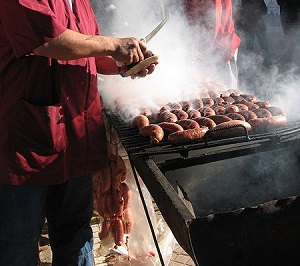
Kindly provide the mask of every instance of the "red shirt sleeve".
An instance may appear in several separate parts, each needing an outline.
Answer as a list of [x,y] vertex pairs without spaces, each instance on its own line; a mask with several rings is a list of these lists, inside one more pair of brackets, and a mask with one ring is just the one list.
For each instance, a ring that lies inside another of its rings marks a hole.
[[28,0],[11,1],[5,0],[0,0],[0,17],[8,38],[16,57],[20,57],[29,53],[36,48],[56,37],[65,31],[66,27],[59,22],[49,5],[48,1],[42,0],[38,1]]

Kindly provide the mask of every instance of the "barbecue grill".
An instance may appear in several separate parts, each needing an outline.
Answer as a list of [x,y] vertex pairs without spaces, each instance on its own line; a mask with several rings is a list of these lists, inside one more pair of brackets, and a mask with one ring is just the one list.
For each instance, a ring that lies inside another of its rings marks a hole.
[[139,174],[159,208],[163,216],[179,244],[192,258],[196,265],[237,265],[241,266],[248,265],[300,265],[300,256],[298,250],[300,246],[300,200],[299,196],[300,186],[299,174],[300,170],[299,158],[300,132],[300,122],[291,122],[287,125],[272,132],[261,134],[255,134],[219,139],[208,137],[191,143],[177,144],[171,144],[164,140],[156,145],[150,144],[149,139],[140,135],[137,129],[121,120],[114,114],[107,111],[106,115],[111,126],[115,129],[122,144],[127,152],[133,167]]

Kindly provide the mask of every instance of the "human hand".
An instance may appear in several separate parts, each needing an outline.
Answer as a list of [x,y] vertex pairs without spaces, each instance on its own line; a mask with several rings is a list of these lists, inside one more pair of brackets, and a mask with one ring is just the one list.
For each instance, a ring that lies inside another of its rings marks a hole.
[[114,44],[115,48],[111,56],[118,62],[124,63],[122,64],[124,65],[129,65],[135,63],[137,63],[144,60],[147,49],[146,44],[142,41],[134,37],[129,37],[131,38],[114,38]]
[[120,68],[120,74],[124,77],[128,77],[129,75],[133,79],[137,77],[144,77],[149,74],[153,73],[155,69],[155,67],[158,63],[158,56],[153,54],[150,50],[147,50],[144,55],[146,58],[142,61],[129,65],[128,66],[124,65]]

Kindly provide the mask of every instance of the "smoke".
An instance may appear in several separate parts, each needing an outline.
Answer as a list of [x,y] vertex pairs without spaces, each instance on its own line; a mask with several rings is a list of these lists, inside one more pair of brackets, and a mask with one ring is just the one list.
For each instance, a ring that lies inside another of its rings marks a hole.
[[[143,1],[142,6],[139,0],[117,1],[92,0],[101,2],[104,16],[96,12],[102,34],[118,37],[133,36],[140,38],[144,37],[161,22],[165,14],[169,13],[170,17],[167,23],[147,45],[149,50],[159,56],[159,62],[154,73],[144,78],[138,79],[122,78],[118,76],[101,76],[99,84],[100,92],[105,108],[115,110],[118,104],[123,110],[123,119],[127,120],[138,114],[143,107],[154,110],[158,110],[164,104],[197,98],[205,97],[207,91],[212,89],[221,92],[237,89],[225,80],[230,80],[229,72],[221,68],[218,62],[219,58],[213,53],[206,53],[212,38],[211,31],[199,24],[192,27],[188,24],[183,13],[182,1],[171,1],[167,3],[161,0]],[[246,79],[240,81],[238,87],[243,93],[250,93],[255,95],[261,100],[268,100],[272,105],[281,107],[289,114],[295,114],[298,97],[297,88],[299,81],[293,71],[283,73],[275,66],[268,69],[261,68],[262,62],[260,55],[251,55],[243,56],[241,52],[238,57],[238,66],[246,75]],[[213,15],[210,21],[214,21]]]

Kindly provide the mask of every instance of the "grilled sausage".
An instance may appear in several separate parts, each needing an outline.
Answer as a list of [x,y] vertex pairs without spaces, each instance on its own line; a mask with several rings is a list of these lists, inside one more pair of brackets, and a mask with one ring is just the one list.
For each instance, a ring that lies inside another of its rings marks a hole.
[[252,111],[258,116],[256,117],[260,118],[271,117],[272,116],[271,112],[266,109],[262,108],[259,108]]
[[140,130],[140,134],[145,137],[148,136],[150,137],[150,143],[153,144],[159,143],[163,138],[164,136],[164,132],[162,128],[159,125],[155,124],[151,124],[147,126],[146,126]]
[[266,101],[259,101],[254,103],[260,107],[258,108],[267,108],[269,105],[270,104]]
[[226,108],[225,113],[232,113],[237,112],[235,113],[239,112],[239,107],[237,105],[233,104],[229,105],[227,105]]
[[144,127],[149,125],[150,124],[149,120],[147,116],[140,114],[142,115],[135,116],[132,121],[132,125],[135,127],[136,127],[140,130]]
[[246,121],[243,115],[242,115],[238,113],[229,113],[225,115],[233,120],[237,120]]
[[231,104],[235,102],[235,99],[229,96],[228,97],[226,96],[220,96],[224,99],[224,103]]
[[168,136],[168,141],[172,143],[180,143],[191,142],[203,138],[208,129],[207,127],[202,127],[200,128],[193,129],[189,129],[182,131],[173,133]]
[[[231,137],[243,135],[245,134],[245,127],[248,132],[252,131],[251,130],[251,125],[247,122],[239,120],[230,120],[232,121],[224,122],[219,124],[214,128],[206,134],[208,134],[208,136],[219,137]],[[236,124],[236,127],[232,127],[230,126],[235,126]],[[213,131],[216,130],[219,129],[218,131]],[[231,127],[232,128],[227,128],[227,127]]]
[[169,104],[171,108],[171,110],[182,110],[182,105],[179,103],[171,103]]
[[224,103],[224,99],[220,97],[216,97],[218,98],[213,98],[215,106],[216,105],[222,105]]
[[210,116],[206,116],[209,118],[213,120],[216,124],[217,125],[224,122],[230,121],[233,120],[229,117],[224,115],[212,115]]
[[175,110],[170,111],[175,114],[177,116],[178,120],[186,119],[188,118],[188,114],[184,111],[179,109],[175,109]]
[[169,111],[162,111],[164,112],[159,112],[157,115],[157,121],[160,122],[176,122],[178,120],[177,116],[173,113]]
[[212,119],[205,117],[201,117],[194,119],[200,126],[205,126],[209,128],[207,129],[211,129],[215,127],[216,125],[216,124]]
[[169,105],[165,105],[161,107],[159,111],[159,112],[170,111],[171,111],[171,107]]
[[248,110],[250,109],[247,107],[247,105],[239,103],[238,103],[234,104],[234,105],[238,106],[239,110],[239,111]]
[[179,131],[183,131],[183,129],[181,125],[171,122],[162,122],[158,124],[163,130],[164,131],[164,135],[167,136],[172,133]]
[[217,105],[219,106],[214,106],[212,107],[216,114],[217,115],[224,115],[226,111],[226,108],[223,106]]
[[268,106],[266,109],[271,112],[272,115],[274,116],[281,115],[286,116],[285,112],[280,108],[278,107],[272,106]]
[[208,107],[213,105],[214,103],[213,99],[211,98],[202,98],[203,106],[207,106]]
[[184,130],[189,129],[200,128],[200,125],[195,121],[191,119],[182,119],[184,120],[179,120],[177,121],[178,125],[180,125]]
[[204,107],[198,110],[201,112],[202,116],[207,116],[214,115],[216,114],[214,110],[210,107]]
[[246,105],[248,108],[248,110],[252,110],[252,111],[259,108],[260,107],[256,104],[255,103],[244,100],[240,100],[235,102],[236,103],[238,103]]
[[250,94],[240,94],[241,98],[242,97],[247,101],[251,102],[255,102],[257,100],[255,96]]
[[193,119],[199,117],[201,117],[201,115],[200,111],[192,109],[190,110],[188,110],[187,113],[189,117],[187,118]]
[[152,111],[150,109],[146,108],[142,108],[141,111],[141,115],[143,115],[149,118],[150,117],[152,116]]
[[256,119],[257,117],[257,116],[253,111],[247,110],[243,110],[238,113],[241,114],[245,119],[245,121],[249,121],[251,119]]
[[193,105],[194,110],[195,109],[199,109],[199,108],[203,107],[203,101],[200,99],[197,98],[192,100],[191,101]]
[[265,118],[260,118],[252,119],[248,121],[251,125],[255,133],[264,133],[272,131],[277,128],[280,127],[284,126],[287,124],[287,120],[286,116],[280,115],[276,115],[278,116],[274,116]]
[[180,103],[182,106],[182,110],[186,112],[192,108],[193,104],[191,101],[183,101]]

